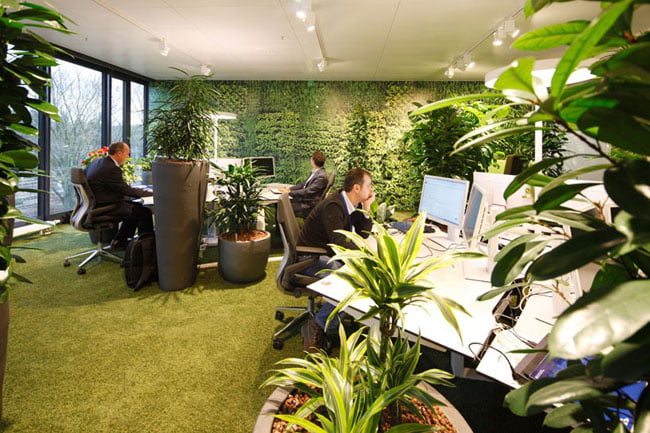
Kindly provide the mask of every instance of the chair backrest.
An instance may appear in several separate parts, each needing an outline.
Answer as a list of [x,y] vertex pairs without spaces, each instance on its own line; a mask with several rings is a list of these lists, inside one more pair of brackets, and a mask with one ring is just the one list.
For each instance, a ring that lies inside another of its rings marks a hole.
[[334,171],[328,174],[328,179],[327,184],[321,196],[321,200],[325,199],[329,193],[333,186],[336,177],[336,173]]
[[284,249],[284,253],[280,268],[281,270],[285,261],[289,264],[296,262],[296,248],[298,237],[300,232],[300,228],[298,224],[293,211],[288,193],[284,193],[279,196],[277,207],[277,221],[282,239]]
[[89,211],[93,209],[95,205],[95,200],[94,195],[88,183],[83,169],[79,168],[71,168],[71,181],[74,188],[76,199],[76,204],[70,217],[70,224],[76,229],[83,231],[89,231],[83,226]]

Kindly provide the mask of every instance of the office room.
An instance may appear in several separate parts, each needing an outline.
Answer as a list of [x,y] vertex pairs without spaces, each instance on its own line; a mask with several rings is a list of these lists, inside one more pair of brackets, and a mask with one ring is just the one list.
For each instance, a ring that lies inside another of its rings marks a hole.
[[0,431],[9,432],[469,432],[646,432],[649,425],[650,220],[649,7],[646,1],[516,0],[441,2],[430,0],[111,0],[0,1],[3,64],[0,77],[0,161],[2,197],[2,283],[0,287]]

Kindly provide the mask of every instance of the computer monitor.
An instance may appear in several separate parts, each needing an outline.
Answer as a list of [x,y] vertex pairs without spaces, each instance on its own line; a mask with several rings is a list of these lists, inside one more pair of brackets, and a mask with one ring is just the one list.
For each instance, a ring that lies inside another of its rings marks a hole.
[[530,194],[527,190],[527,185],[523,186],[513,194],[506,200],[503,196],[505,190],[516,177],[513,175],[509,175],[493,173],[473,172],[473,184],[479,185],[488,193],[491,204],[501,205],[510,208],[532,204],[532,198]]
[[428,175],[425,175],[423,183],[418,213],[425,212],[429,220],[448,226],[447,227],[448,238],[453,241],[458,240],[458,230],[461,228],[469,186],[469,181],[460,179],[454,179]]
[[255,171],[258,178],[272,177],[275,176],[275,170],[274,157],[270,156],[266,156],[264,157],[249,157],[243,158],[243,164],[248,164],[252,166]]
[[463,237],[467,242],[470,249],[474,249],[475,245],[479,242],[479,235],[487,229],[489,224],[489,208],[490,202],[488,192],[478,185],[473,183],[470,192],[467,207],[463,220],[462,229]]

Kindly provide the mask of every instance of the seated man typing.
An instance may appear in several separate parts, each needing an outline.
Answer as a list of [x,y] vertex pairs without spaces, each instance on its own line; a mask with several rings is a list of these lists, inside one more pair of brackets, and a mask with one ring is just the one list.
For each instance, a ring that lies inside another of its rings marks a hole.
[[327,185],[327,174],[323,167],[326,157],[321,151],[314,151],[311,157],[311,161],[312,171],[309,177],[304,181],[290,187],[280,187],[281,192],[288,192],[291,198],[292,207],[296,215],[306,217],[317,204]]
[[121,166],[130,156],[130,150],[129,145],[123,142],[116,142],[109,146],[108,156],[93,160],[85,170],[85,174],[98,206],[116,204],[117,208],[107,214],[121,218],[122,223],[117,233],[111,243],[111,248],[125,248],[129,237],[133,237],[137,226],[139,235],[146,232],[153,233],[153,223],[151,211],[140,204],[130,201],[125,197],[144,197],[153,196],[153,191],[131,187],[123,180]]
[[[327,245],[331,243],[352,249],[356,249],[355,245],[342,234],[334,232],[341,229],[354,232],[365,238],[369,235],[372,225],[372,220],[366,215],[356,210],[360,208],[369,211],[372,203],[376,198],[371,185],[371,176],[367,171],[360,169],[352,169],[346,175],[344,182],[343,189],[331,194],[324,200],[320,202],[307,218],[298,238],[298,245],[324,248],[328,250],[331,257],[334,253]],[[330,304],[325,304],[321,308],[314,319],[309,320],[303,327],[304,349],[317,348],[323,348],[325,341],[324,329],[326,320],[334,307]],[[340,263],[327,263],[330,257],[324,255],[315,266],[309,269],[304,273],[314,275],[321,269],[335,269],[341,266]],[[336,329],[339,324],[334,320],[329,323],[328,331]]]

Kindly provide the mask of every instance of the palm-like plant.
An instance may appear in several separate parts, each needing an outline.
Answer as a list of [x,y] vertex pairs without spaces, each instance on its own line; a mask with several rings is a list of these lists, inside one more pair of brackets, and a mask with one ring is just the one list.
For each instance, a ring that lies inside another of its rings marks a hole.
[[329,318],[359,299],[371,299],[374,305],[359,320],[364,320],[378,316],[381,335],[380,360],[385,361],[389,340],[395,333],[405,307],[430,301],[436,304],[444,317],[460,335],[460,330],[452,309],[467,314],[463,306],[448,298],[438,295],[432,290],[433,284],[425,278],[432,272],[445,267],[456,260],[482,257],[480,253],[468,252],[453,252],[419,262],[415,260],[418,255],[422,241],[426,216],[422,213],[415,221],[403,240],[399,242],[393,237],[379,224],[374,225],[371,242],[356,234],[344,231],[339,231],[354,243],[358,249],[354,251],[331,243],[330,246],[336,254],[332,260],[341,260],[346,266],[336,271],[336,275],[348,282],[353,289],[337,306]]

